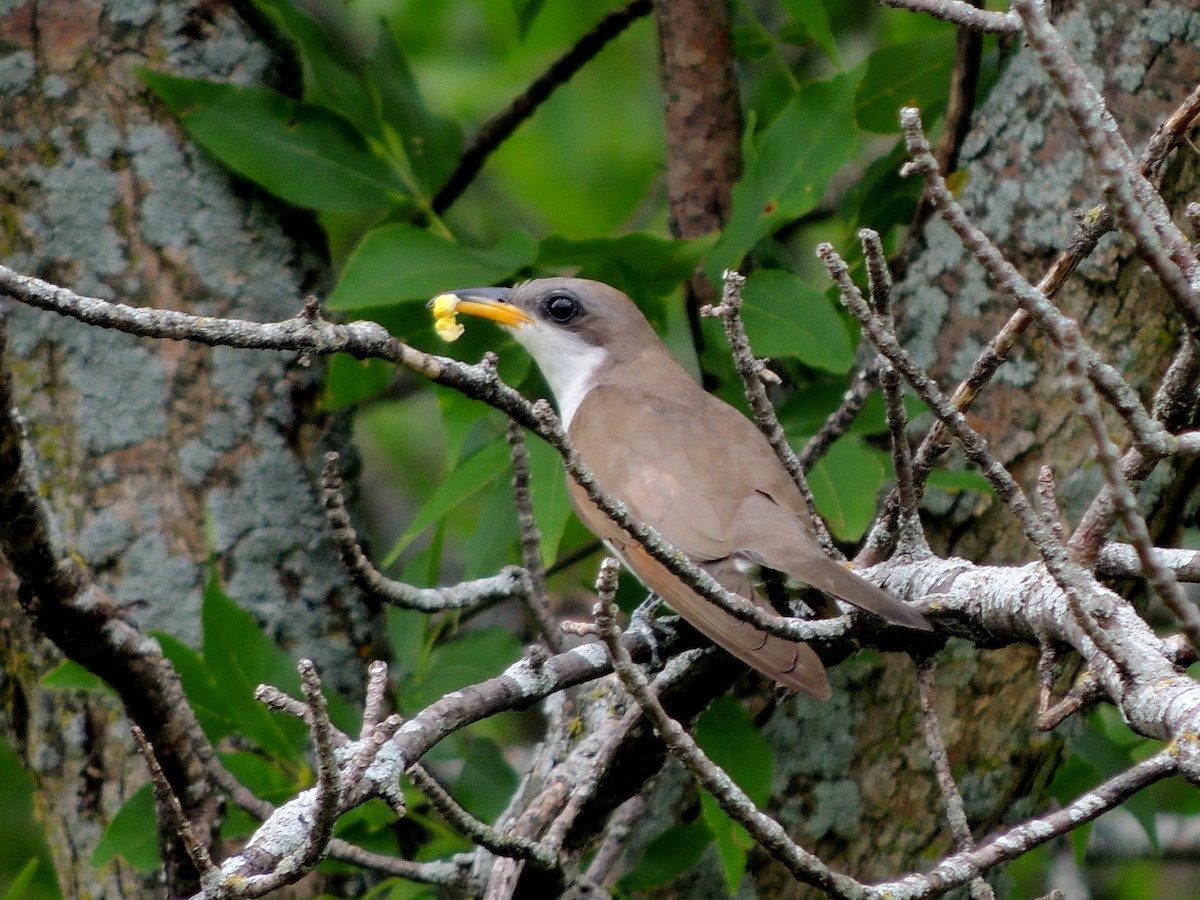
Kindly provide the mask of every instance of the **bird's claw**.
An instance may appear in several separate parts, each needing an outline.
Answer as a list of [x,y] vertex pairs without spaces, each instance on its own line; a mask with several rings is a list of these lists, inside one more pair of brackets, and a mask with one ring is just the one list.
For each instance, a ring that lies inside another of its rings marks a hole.
[[643,634],[647,639],[651,655],[650,664],[653,669],[658,670],[663,664],[659,649],[662,643],[675,640],[678,634],[674,624],[678,621],[675,617],[665,618],[655,618],[656,613],[663,606],[663,602],[657,594],[651,593],[631,614],[628,630]]

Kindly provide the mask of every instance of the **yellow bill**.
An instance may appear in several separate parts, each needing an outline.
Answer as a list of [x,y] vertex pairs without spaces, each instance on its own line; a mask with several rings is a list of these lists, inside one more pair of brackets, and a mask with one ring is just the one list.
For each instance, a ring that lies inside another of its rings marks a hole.
[[509,327],[531,323],[531,319],[525,312],[509,304],[487,297],[469,300],[470,292],[464,291],[459,293],[451,292],[436,296],[429,304],[435,320],[435,331],[445,341],[452,342],[458,339],[465,331],[464,326],[457,321],[456,314],[461,313],[489,319]]

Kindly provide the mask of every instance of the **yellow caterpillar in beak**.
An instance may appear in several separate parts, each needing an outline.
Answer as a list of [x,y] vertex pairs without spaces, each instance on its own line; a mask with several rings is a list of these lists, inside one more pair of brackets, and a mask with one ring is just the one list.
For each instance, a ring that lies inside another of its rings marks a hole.
[[463,325],[457,321],[456,316],[459,298],[453,294],[447,293],[436,297],[429,303],[435,320],[435,331],[445,342],[452,342],[458,339],[464,333],[465,329]]

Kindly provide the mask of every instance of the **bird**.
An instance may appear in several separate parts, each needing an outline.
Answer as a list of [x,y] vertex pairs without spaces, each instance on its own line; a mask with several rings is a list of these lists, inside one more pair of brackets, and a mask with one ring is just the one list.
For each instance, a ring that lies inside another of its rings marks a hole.
[[[457,312],[492,320],[508,331],[533,358],[548,385],[570,441],[605,493],[621,501],[634,518],[649,526],[725,588],[777,616],[756,579],[763,569],[773,570],[901,626],[928,631],[930,622],[919,612],[826,555],[817,538],[805,498],[763,434],[747,416],[703,389],[673,357],[631,298],[607,284],[579,278],[557,277],[528,280],[512,287],[456,288],[431,300],[438,332],[450,341],[462,333]],[[785,688],[826,699],[832,692],[822,661],[808,644],[773,635],[732,616],[680,580],[613,521],[568,477],[569,497],[579,518],[648,589],[709,639]]]

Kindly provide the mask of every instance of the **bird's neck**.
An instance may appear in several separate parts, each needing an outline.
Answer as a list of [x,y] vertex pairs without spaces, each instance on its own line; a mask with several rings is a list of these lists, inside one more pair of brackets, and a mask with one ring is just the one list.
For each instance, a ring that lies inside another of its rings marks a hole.
[[601,347],[584,347],[569,355],[553,355],[544,360],[539,360],[539,367],[556,400],[563,429],[568,430],[577,411],[590,390],[597,382],[600,373],[609,362],[609,353]]

